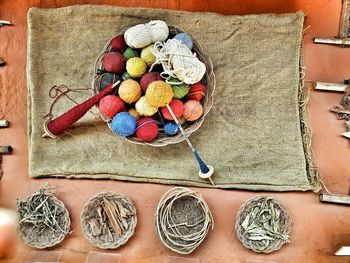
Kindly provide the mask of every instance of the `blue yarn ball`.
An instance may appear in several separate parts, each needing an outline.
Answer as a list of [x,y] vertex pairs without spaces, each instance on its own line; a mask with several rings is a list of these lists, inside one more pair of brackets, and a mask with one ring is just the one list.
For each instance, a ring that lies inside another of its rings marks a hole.
[[121,136],[126,137],[131,135],[135,132],[137,125],[137,121],[130,113],[126,112],[121,112],[117,114],[116,114],[112,120],[111,125],[111,127],[114,133]]
[[172,122],[169,122],[164,125],[164,132],[169,135],[174,135],[178,133],[179,129],[176,123]]
[[174,38],[180,41],[184,44],[191,50],[192,50],[193,46],[193,42],[191,38],[188,34],[184,33],[180,33],[176,35],[175,36]]

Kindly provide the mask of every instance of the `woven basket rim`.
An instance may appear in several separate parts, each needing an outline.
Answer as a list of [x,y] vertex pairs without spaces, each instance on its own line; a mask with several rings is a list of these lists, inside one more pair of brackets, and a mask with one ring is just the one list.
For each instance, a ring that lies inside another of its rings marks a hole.
[[[165,193],[163,195],[158,204],[154,218],[155,227],[157,235],[162,244],[171,250],[175,252],[180,254],[187,255],[193,252],[206,238],[209,233],[209,230],[214,228],[214,220],[210,209],[208,205],[203,197],[199,191],[194,190],[184,187],[175,187],[170,189]],[[181,198],[191,197],[196,199],[196,203],[197,202],[201,204],[201,208],[208,219],[209,223],[205,230],[205,236],[200,240],[199,240],[197,244],[187,251],[184,251],[170,245],[164,240],[162,235],[160,232],[161,228],[158,222],[160,216],[159,211],[165,206],[167,201],[171,199],[170,195],[174,192],[184,190],[188,191],[186,195],[182,196]],[[195,197],[188,194],[192,193]]]
[[270,253],[279,250],[282,246],[288,242],[288,241],[281,240],[281,239],[275,242],[275,247],[269,249],[263,250],[258,250],[253,247],[255,246],[251,246],[244,241],[240,235],[241,223],[241,216],[242,214],[248,206],[254,202],[261,201],[259,200],[266,199],[271,199],[273,203],[278,205],[282,214],[283,213],[286,219],[285,232],[285,233],[289,235],[291,231],[292,219],[288,210],[282,202],[275,198],[271,196],[265,195],[261,196],[255,196],[249,199],[244,203],[241,205],[237,213],[236,217],[235,228],[238,239],[240,240],[244,247],[258,253]]
[[[131,199],[127,196],[123,194],[110,191],[101,192],[91,197],[85,204],[80,214],[80,226],[84,237],[93,245],[99,248],[104,249],[114,249],[119,247],[125,244],[134,234],[137,223],[137,211]],[[97,200],[106,196],[111,197],[111,196],[120,198],[129,205],[132,209],[134,214],[132,217],[129,229],[123,233],[123,235],[118,238],[115,243],[108,245],[102,243],[88,235],[87,231],[85,229],[84,224],[85,220],[84,216],[90,208],[90,205],[97,201]]]
[[[202,124],[205,118],[208,114],[213,106],[214,100],[214,93],[216,85],[216,81],[215,77],[213,64],[211,59],[202,47],[192,35],[190,35],[193,41],[194,47],[194,51],[197,55],[200,60],[205,60],[206,67],[205,80],[207,82],[212,82],[206,86],[206,91],[204,99],[203,112],[202,116],[197,120],[193,122],[187,127],[183,127],[188,137],[194,132],[198,130]],[[180,133],[176,134],[178,135],[154,139],[152,142],[145,142],[141,140],[136,137],[125,137],[126,140],[135,144],[146,145],[157,147],[161,147],[182,142],[185,140],[184,136]],[[112,39],[116,36],[123,34],[128,29],[126,28],[108,40],[104,47],[102,51],[97,58],[94,65],[94,76],[92,81],[92,85],[93,95],[95,95],[99,92],[98,88],[99,84],[99,78],[98,69],[100,68],[103,57],[106,53],[110,52],[112,48],[110,44]],[[99,111],[98,105],[94,105],[98,108],[100,118],[106,123],[111,131],[110,122],[111,120]],[[186,33],[186,31],[181,28],[177,26],[173,25],[167,23],[169,30],[174,30],[177,32],[182,33],[182,32]],[[129,27],[134,26],[130,25]]]
[[[69,233],[71,222],[69,213],[63,202],[57,197],[53,194],[46,194],[49,198],[53,200],[57,206],[60,206],[63,210],[64,214],[63,215],[66,223],[65,223],[64,227],[65,233],[59,232],[61,233],[57,238],[50,240],[52,241],[47,243],[41,244],[38,243],[34,244],[28,243],[24,238],[22,234],[22,232],[20,228],[19,216],[18,214],[17,221],[17,231],[19,234],[19,236],[23,243],[30,247],[35,248],[41,249],[53,247],[53,246],[57,245],[62,242]],[[23,200],[25,201],[31,197],[36,195],[40,192],[37,191],[25,199]]]

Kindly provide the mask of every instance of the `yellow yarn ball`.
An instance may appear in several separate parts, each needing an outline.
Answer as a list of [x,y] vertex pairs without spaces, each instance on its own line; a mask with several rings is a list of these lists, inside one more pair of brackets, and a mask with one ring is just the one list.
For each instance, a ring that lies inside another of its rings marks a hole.
[[146,72],[147,68],[146,62],[142,59],[138,57],[134,57],[129,59],[128,58],[126,65],[126,69],[128,73],[131,77],[136,78],[140,77]]
[[147,116],[148,117],[153,115],[157,112],[157,108],[150,105],[147,100],[145,96],[142,96],[139,101],[136,102],[135,106],[137,113],[143,116]]
[[156,58],[152,52],[153,44],[150,45],[142,49],[140,57],[145,61],[148,66],[152,65],[156,60]]
[[137,120],[141,119],[140,118],[140,115],[139,114],[135,108],[131,108],[127,111]]
[[130,79],[123,81],[120,85],[118,91],[118,93],[121,99],[125,102],[129,104],[133,103],[139,100],[139,99],[141,95],[141,88],[138,82],[134,80]]
[[167,83],[163,81],[154,81],[149,84],[147,89],[146,92],[146,96],[147,100],[151,106],[156,107],[162,107],[169,103],[170,103],[173,97],[173,91],[171,86]]

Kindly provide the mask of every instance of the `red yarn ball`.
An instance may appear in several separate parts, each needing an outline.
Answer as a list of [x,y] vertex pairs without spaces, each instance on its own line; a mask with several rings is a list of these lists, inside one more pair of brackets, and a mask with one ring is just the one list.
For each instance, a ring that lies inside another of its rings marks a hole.
[[[173,99],[169,104],[170,108],[171,108],[176,118],[178,119],[183,115],[184,109],[184,105],[182,101],[177,99]],[[173,120],[173,119],[169,111],[166,106],[164,107],[162,107],[161,112],[164,118],[168,120]]]
[[158,126],[156,121],[151,118],[143,118],[138,121],[136,130],[135,135],[140,139],[144,141],[149,142],[153,140],[157,137],[158,131]]
[[124,57],[121,53],[117,52],[108,52],[104,57],[102,63],[103,63],[103,67],[109,72],[114,73],[121,74],[125,71],[126,67],[126,61]]
[[199,101],[204,97],[206,89],[200,82],[196,82],[198,83],[193,84],[190,88],[188,92],[188,94],[186,98],[189,100],[194,100]]
[[126,44],[124,38],[124,36],[122,35],[118,35],[111,40],[111,45],[114,50],[121,52],[126,48]]
[[147,89],[149,84],[154,81],[161,80],[162,80],[160,73],[156,72],[148,72],[143,75],[140,81],[140,85],[143,92],[144,93],[145,93]]
[[114,95],[107,95],[100,100],[99,104],[99,108],[100,110],[103,114],[111,119],[118,113],[125,110],[125,105],[123,101],[118,96]]

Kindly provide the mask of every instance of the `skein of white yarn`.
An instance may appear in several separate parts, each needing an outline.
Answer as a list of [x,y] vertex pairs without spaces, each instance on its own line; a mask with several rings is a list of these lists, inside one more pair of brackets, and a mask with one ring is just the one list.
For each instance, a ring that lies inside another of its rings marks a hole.
[[169,29],[167,25],[164,21],[160,20],[153,20],[148,23],[144,24],[139,24],[130,28],[125,31],[124,36],[125,41],[127,45],[133,48],[143,48],[147,46],[152,43],[164,41],[168,38],[169,34]]
[[177,78],[183,82],[187,84],[193,84],[200,81],[203,77],[206,71],[206,67],[186,45],[176,39],[170,39],[166,42],[156,42],[152,49],[152,53],[156,56],[156,61],[151,67],[150,72],[155,64],[162,64],[163,70],[164,70],[161,74],[162,78],[166,78],[166,82],[170,83],[169,79],[173,77]]

